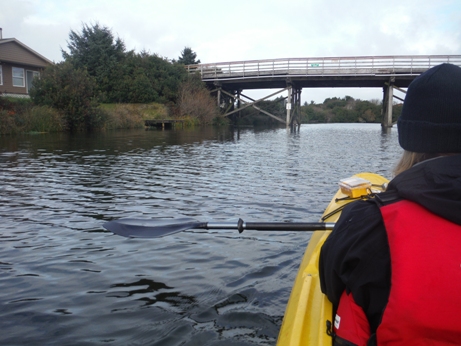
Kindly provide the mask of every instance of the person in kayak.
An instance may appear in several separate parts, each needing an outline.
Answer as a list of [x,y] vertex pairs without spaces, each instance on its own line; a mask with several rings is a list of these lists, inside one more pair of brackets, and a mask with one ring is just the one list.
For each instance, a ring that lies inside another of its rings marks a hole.
[[368,200],[361,200],[348,204],[344,209],[332,232],[321,249],[319,264],[321,288],[333,304],[334,314],[334,345],[461,345],[461,319],[459,315],[461,304],[461,68],[451,64],[442,64],[428,70],[415,79],[408,88],[401,115],[398,120],[398,138],[404,153],[395,170],[396,177],[390,182],[386,191]]

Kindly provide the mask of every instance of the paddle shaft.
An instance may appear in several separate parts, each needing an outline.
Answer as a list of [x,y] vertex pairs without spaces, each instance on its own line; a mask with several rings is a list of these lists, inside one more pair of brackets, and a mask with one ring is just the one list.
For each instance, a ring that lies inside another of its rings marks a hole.
[[292,223],[280,222],[245,222],[240,218],[237,223],[238,224],[233,223],[221,222],[210,222],[206,223],[205,229],[233,229],[237,228],[240,233],[245,230],[268,231],[303,231],[326,230],[330,230],[334,228],[334,223],[326,223],[318,222],[316,223],[312,222],[308,223],[296,222]]

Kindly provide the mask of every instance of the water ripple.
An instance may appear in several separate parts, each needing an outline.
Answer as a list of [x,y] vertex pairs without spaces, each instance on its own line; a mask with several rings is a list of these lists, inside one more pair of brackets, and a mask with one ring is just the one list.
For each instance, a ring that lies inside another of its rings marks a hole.
[[240,217],[246,221],[317,221],[336,188],[339,180],[361,171],[373,171],[389,177],[393,165],[400,153],[395,129],[383,134],[378,124],[303,125],[299,133],[291,134],[284,129],[258,130],[241,130],[204,128],[169,131],[123,131],[94,134],[62,134],[34,136],[0,137],[0,218],[2,225],[0,236],[0,314],[2,333],[0,344],[11,345],[33,344],[126,345],[219,345],[233,343],[241,345],[274,345],[293,281],[310,234],[293,232],[245,232],[241,234],[234,230],[191,230],[160,239],[128,239],[113,235],[102,228],[103,221],[126,217],[192,217],[205,221],[235,221]]

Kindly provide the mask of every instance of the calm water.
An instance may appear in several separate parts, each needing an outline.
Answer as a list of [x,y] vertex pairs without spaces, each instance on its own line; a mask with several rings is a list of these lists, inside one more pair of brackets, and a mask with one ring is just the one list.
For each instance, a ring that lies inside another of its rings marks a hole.
[[92,135],[47,134],[0,138],[0,345],[44,344],[52,345],[274,345],[276,340],[297,268],[309,239],[310,233],[280,232],[188,231],[159,239],[128,239],[111,234],[102,228],[104,221],[125,217],[194,217],[203,221],[235,221],[240,217],[246,221],[317,221],[336,189],[338,181],[361,171],[371,171],[390,177],[392,168],[401,153],[395,128],[384,134],[378,124],[334,124],[330,125],[303,125],[299,133],[291,134],[284,129],[261,130],[203,129],[164,131],[123,131]]

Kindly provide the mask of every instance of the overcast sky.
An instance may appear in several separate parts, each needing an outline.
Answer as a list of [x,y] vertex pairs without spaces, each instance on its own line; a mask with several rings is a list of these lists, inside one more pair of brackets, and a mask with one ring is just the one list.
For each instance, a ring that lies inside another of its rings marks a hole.
[[[62,61],[61,49],[66,49],[70,30],[80,32],[83,24],[99,24],[107,27],[125,42],[127,50],[145,50],[170,59],[177,59],[185,45],[193,49],[202,63],[298,57],[330,57],[351,56],[461,54],[461,0],[388,0],[384,1],[366,0],[291,0],[287,1],[261,0],[129,0],[0,0],[0,26],[3,30],[3,38],[15,38],[54,62]],[[322,102],[327,97],[343,97],[347,95],[365,100],[382,98],[382,89],[303,89],[302,101]]]

